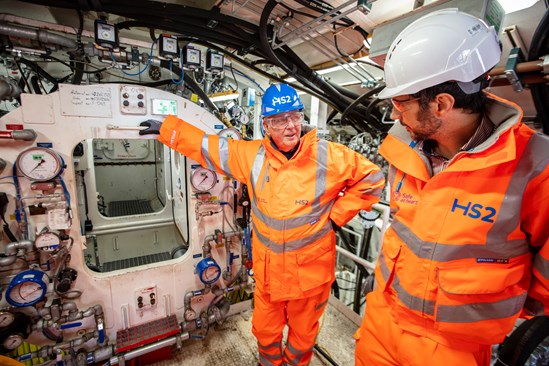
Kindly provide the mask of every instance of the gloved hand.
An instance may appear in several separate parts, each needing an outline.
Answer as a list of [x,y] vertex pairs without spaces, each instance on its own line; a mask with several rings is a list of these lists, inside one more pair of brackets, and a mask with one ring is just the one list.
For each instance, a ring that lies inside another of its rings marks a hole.
[[160,134],[159,130],[160,130],[162,123],[162,122],[155,120],[150,119],[140,123],[140,126],[145,126],[149,128],[147,128],[139,131],[139,135],[158,134]]

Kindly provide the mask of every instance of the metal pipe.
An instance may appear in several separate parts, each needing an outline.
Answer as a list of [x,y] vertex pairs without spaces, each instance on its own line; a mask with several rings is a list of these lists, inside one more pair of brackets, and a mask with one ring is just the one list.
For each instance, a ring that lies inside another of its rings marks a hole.
[[375,267],[375,263],[372,263],[358,256],[339,246],[336,246],[336,250],[343,255],[351,259],[355,262],[362,265],[363,266],[368,269],[373,271]]
[[39,42],[47,44],[53,44],[57,45],[74,50],[78,48],[77,42],[71,39],[55,34],[45,31],[41,30],[37,30],[15,25],[5,23],[7,22],[0,21],[0,34],[39,41]]
[[389,225],[390,217],[390,206],[378,203],[377,203],[372,206],[372,208],[376,210],[381,211],[382,215],[381,216],[382,223],[381,232],[377,247],[377,252],[379,253],[381,249],[385,233]]
[[9,243],[6,247],[5,252],[6,257],[0,257],[0,266],[7,266],[13,264],[17,258],[17,254],[18,250],[22,249],[26,252],[30,252],[34,245],[32,241],[28,240],[24,240],[22,241]]
[[175,344],[180,340],[186,340],[190,338],[189,333],[185,332],[180,335],[171,337],[130,351],[119,356],[111,357],[109,360],[110,365],[119,364],[122,359],[122,363],[128,360],[136,358],[143,355]]
[[[100,235],[118,233],[126,232],[131,231],[135,231],[136,229],[135,223],[130,223],[131,226],[123,226],[111,228],[104,229],[94,230],[86,234],[89,235]],[[171,219],[164,219],[152,221],[147,224],[140,225],[138,226],[139,230],[146,229],[151,229],[163,227],[172,226],[174,221]]]
[[[538,71],[542,71],[543,69],[541,60],[532,61],[519,63],[518,63],[515,69],[517,73],[525,73]],[[491,70],[488,75],[492,76],[503,75],[505,72],[505,66],[497,67]]]
[[22,91],[20,87],[12,80],[3,76],[0,76],[0,100],[3,100],[15,98],[19,97]]

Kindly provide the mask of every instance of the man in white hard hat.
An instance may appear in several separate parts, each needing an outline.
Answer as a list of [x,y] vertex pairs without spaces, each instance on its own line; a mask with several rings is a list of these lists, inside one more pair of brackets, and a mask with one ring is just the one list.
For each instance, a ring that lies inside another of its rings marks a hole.
[[393,222],[385,235],[383,247],[375,271],[376,289],[366,296],[366,312],[361,327],[356,333],[356,366],[404,365],[411,366],[439,365],[454,366],[490,364],[491,345],[500,343],[512,329],[518,317],[549,314],[549,183],[549,138],[521,124],[522,110],[518,106],[484,91],[487,72],[499,62],[501,50],[496,31],[480,19],[454,9],[447,9],[428,14],[411,24],[400,33],[390,47],[385,66],[386,87],[378,97],[393,101],[392,118],[397,121],[379,150],[390,164],[389,176]]

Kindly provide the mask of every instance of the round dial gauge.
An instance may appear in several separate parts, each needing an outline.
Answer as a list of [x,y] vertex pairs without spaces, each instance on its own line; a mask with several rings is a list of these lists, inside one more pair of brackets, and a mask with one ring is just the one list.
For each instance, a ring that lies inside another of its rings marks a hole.
[[21,334],[10,334],[3,342],[3,347],[8,350],[14,350],[18,348],[23,342],[23,338]]
[[226,128],[222,130],[217,134],[220,136],[228,138],[231,138],[235,140],[240,140],[242,139],[242,135],[241,134],[237,129],[233,128]]
[[16,275],[10,283],[6,292],[6,299],[11,305],[19,307],[29,306],[33,305],[43,299],[47,290],[47,283],[46,285],[47,278],[46,274],[37,270],[27,270]]
[[201,167],[197,167],[194,171],[191,176],[191,184],[194,189],[200,192],[205,192],[210,190],[214,187],[217,182],[217,176],[215,172],[211,170]]
[[8,312],[0,311],[0,328],[5,327],[9,325],[13,322],[14,318],[14,316],[12,313]]
[[20,172],[29,179],[33,181],[47,181],[52,179],[59,175],[63,167],[63,163],[59,155],[50,149],[39,147],[32,147],[22,152],[18,157],[16,163]]
[[52,232],[44,232],[36,237],[34,243],[36,248],[43,251],[50,252],[54,251],[59,248],[60,243],[60,239],[58,235]]

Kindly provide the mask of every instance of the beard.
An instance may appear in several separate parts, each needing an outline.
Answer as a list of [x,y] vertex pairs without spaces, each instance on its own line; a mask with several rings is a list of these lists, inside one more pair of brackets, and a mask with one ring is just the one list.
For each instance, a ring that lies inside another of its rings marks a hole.
[[427,109],[426,110],[420,109],[417,113],[417,119],[420,125],[416,128],[412,128],[406,125],[411,136],[413,140],[418,141],[422,141],[430,139],[440,128],[442,124],[442,120],[435,117],[431,111]]

